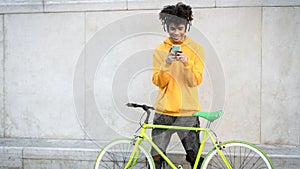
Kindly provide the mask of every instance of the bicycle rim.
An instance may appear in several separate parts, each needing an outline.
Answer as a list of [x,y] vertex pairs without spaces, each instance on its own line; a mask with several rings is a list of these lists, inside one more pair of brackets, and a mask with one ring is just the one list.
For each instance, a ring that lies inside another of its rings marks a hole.
[[[231,142],[223,143],[220,147],[226,158],[233,169],[273,169],[273,166],[270,160],[264,152],[259,148],[258,147],[246,142],[238,141],[233,141]],[[216,149],[213,150],[209,152],[209,153],[204,160],[203,164],[201,168],[206,169],[227,169],[227,168],[224,162]]]
[[[95,167],[95,169],[124,169],[127,164],[129,160],[134,147],[134,143],[132,140],[128,139],[119,139],[111,142],[104,147],[99,154],[96,160]],[[139,148],[132,161],[130,165],[129,166],[130,169],[149,169],[147,168],[153,169],[154,163],[150,154],[149,151],[147,151],[145,147],[139,144]]]

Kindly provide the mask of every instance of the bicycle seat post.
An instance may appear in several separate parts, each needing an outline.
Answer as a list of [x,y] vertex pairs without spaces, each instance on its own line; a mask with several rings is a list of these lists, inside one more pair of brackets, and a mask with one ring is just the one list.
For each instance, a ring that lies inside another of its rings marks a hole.
[[206,123],[206,128],[210,128],[211,122],[209,120],[207,124]]

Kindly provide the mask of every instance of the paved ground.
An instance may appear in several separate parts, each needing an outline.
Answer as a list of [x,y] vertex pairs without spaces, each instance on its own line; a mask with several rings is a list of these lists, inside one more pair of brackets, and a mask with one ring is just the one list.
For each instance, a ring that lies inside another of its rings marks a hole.
[[[100,142],[97,143],[92,141],[82,140],[59,140],[37,139],[0,139],[0,169],[67,169],[89,169],[93,168],[94,161],[97,156],[99,150],[100,150],[104,143]],[[274,164],[275,169],[300,169],[300,146],[265,146],[259,145],[269,156]],[[170,155],[173,160],[183,165],[185,169],[190,169],[184,159],[186,157],[181,153],[175,152],[171,152]]]

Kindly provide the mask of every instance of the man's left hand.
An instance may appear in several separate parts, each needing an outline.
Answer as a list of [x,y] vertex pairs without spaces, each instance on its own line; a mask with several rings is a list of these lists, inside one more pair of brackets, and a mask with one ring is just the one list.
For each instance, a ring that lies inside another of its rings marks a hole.
[[176,53],[177,57],[176,56],[177,60],[178,60],[182,62],[182,63],[186,63],[188,60],[188,59],[185,54],[181,51],[177,51]]

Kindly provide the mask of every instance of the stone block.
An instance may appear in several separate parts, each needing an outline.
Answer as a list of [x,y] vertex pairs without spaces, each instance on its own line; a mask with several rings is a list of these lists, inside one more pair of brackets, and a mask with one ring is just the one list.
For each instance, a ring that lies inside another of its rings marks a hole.
[[83,161],[65,160],[41,160],[43,159],[38,160],[34,159],[35,160],[29,159],[25,159],[24,162],[24,169],[62,169],[66,168],[79,169],[88,169],[93,168],[94,164],[94,161]]
[[272,157],[270,158],[274,166],[274,168],[279,169],[287,169],[285,168],[292,169],[298,169],[300,165],[300,160],[299,162],[300,157]]
[[261,117],[262,123],[261,127],[262,137],[262,143],[267,144],[277,144],[300,145],[300,127],[300,115],[298,108],[300,105],[300,79],[299,72],[300,66],[300,61],[299,57],[300,53],[299,43],[300,39],[299,35],[300,33],[300,7],[286,7],[284,8],[264,8],[263,13],[264,19],[263,17],[262,58],[262,113]]
[[216,5],[217,7],[228,6],[262,6],[263,4],[262,0],[216,0]]
[[43,0],[21,0],[23,1],[17,0],[2,0],[0,3],[0,13],[19,13],[36,12],[43,12]]
[[229,6],[264,6],[292,6],[299,5],[300,3],[300,1],[294,0],[216,0],[216,7]]
[[98,153],[97,149],[76,148],[68,148],[48,147],[27,147],[29,148],[24,148],[23,157],[26,159],[33,159],[40,160],[38,159],[51,160],[67,160],[71,159],[75,161],[85,161],[92,160],[96,158]]
[[300,5],[300,1],[298,0],[267,0],[263,1],[263,6],[274,6],[276,7],[281,6],[285,7],[286,6],[298,6]]
[[300,1],[298,0],[266,0],[262,2],[263,4],[263,6],[273,6],[275,7],[278,6],[276,7],[281,6],[285,7],[288,6],[298,6],[300,5]]
[[73,74],[76,63],[84,44],[84,13],[52,13],[44,14],[31,14],[5,15],[6,41],[5,55],[7,59],[5,61],[5,84],[7,87],[5,91],[6,101],[7,120],[6,125],[8,137],[55,138],[75,138],[82,139],[84,135],[78,122],[73,100]]
[[74,11],[86,11],[105,10],[124,10],[127,8],[127,4],[125,0],[115,0],[111,1],[105,0],[96,0],[98,1],[90,0],[79,1],[75,0],[45,0],[44,3],[45,12],[49,12]]
[[[261,68],[261,45],[260,41],[261,35],[261,8],[218,8],[216,9],[199,9],[195,10],[193,26],[190,30],[197,29],[203,33],[214,48],[218,56],[223,72],[221,76],[225,76],[225,84],[218,84],[214,83],[215,87],[222,88],[226,91],[220,91],[220,93],[214,93],[215,99],[224,92],[225,94],[225,100],[223,100],[223,107],[218,107],[225,111],[224,117],[212,124],[212,129],[216,130],[222,140],[227,140],[238,139],[256,143],[260,143],[260,90]],[[208,108],[213,106],[210,101],[205,102],[209,104],[203,106]],[[217,67],[214,69],[208,70],[208,74],[213,73]],[[208,76],[203,83],[210,80]],[[206,56],[208,60],[210,56]],[[205,85],[200,87],[205,87]]]
[[51,160],[39,159],[41,160],[31,159],[25,159],[23,163],[23,168],[26,169],[52,169],[52,162]]
[[[150,1],[146,0],[128,0],[128,9],[162,9],[164,6],[169,5],[174,5],[178,2],[175,2],[171,0],[167,0],[163,1],[155,0]],[[193,7],[214,7],[215,5],[215,1],[211,0],[205,0],[201,1],[193,0],[183,0],[185,1],[180,1],[182,2],[190,5]]]
[[10,147],[0,146],[0,159],[1,163],[0,164],[0,168],[10,168],[17,169],[22,168],[22,149],[17,147]]
[[64,161],[58,160],[52,160],[52,163],[51,168],[54,169],[73,168],[71,169],[90,169],[94,167],[94,161],[81,161],[65,160]]

